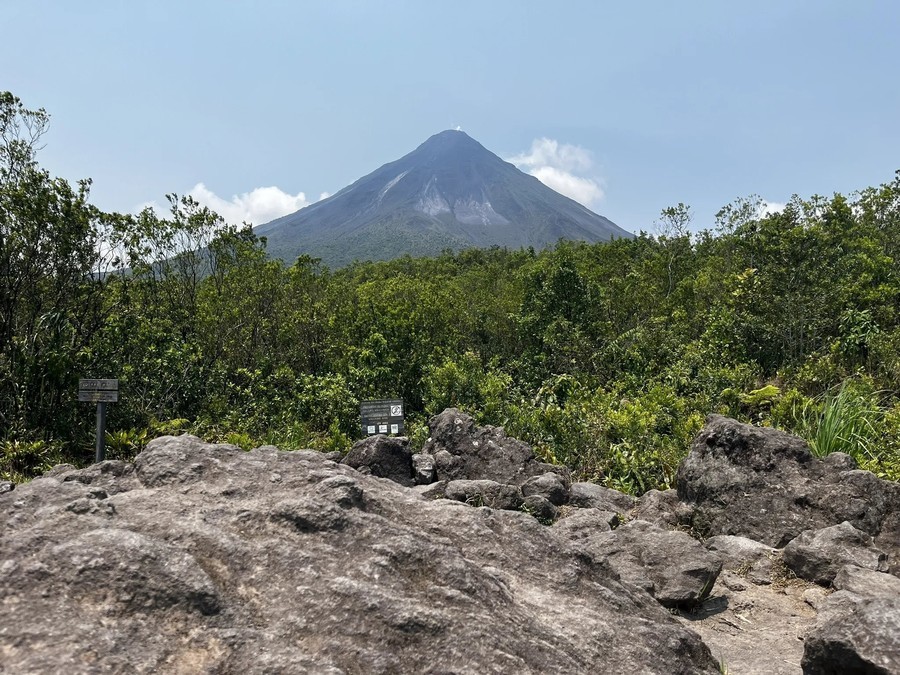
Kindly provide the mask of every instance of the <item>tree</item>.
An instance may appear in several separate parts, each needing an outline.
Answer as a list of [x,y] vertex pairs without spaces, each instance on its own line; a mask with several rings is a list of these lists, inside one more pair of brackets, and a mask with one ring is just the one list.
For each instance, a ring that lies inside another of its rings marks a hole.
[[40,168],[36,158],[39,142],[49,126],[49,117],[43,109],[29,111],[20,100],[7,91],[0,94],[0,437],[8,438],[35,434],[46,437],[68,435],[75,423],[73,401],[78,373],[89,365],[88,345],[103,316],[101,269],[109,250],[101,244],[101,235],[112,228],[116,219],[101,213],[88,203],[90,180],[79,181],[75,187]]

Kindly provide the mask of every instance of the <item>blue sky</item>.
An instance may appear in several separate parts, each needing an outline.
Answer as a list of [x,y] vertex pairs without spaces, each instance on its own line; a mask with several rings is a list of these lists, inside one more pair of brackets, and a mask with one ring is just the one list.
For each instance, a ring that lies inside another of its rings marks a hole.
[[0,87],[18,95],[29,108],[45,107],[53,120],[40,161],[52,172],[70,179],[93,177],[93,202],[107,210],[132,211],[141,204],[163,202],[166,192],[191,192],[232,219],[264,221],[312,201],[405,154],[434,133],[459,126],[487,148],[574,196],[629,230],[650,230],[661,209],[682,201],[692,206],[695,227],[711,227],[715,211],[735,198],[755,193],[772,203],[783,203],[792,195],[843,193],[890,180],[900,165],[899,2],[804,0],[642,2],[469,0],[255,2],[1,0]]

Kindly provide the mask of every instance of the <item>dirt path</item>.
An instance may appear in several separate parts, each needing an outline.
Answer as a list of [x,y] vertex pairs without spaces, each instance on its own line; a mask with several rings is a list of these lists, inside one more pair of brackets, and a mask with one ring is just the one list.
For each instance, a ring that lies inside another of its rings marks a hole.
[[816,610],[804,600],[804,593],[812,602],[826,594],[825,590],[798,580],[781,583],[759,585],[731,571],[723,571],[710,596],[696,611],[679,613],[679,621],[699,634],[729,675],[796,675],[802,672],[800,664],[803,653],[803,635],[815,624]]

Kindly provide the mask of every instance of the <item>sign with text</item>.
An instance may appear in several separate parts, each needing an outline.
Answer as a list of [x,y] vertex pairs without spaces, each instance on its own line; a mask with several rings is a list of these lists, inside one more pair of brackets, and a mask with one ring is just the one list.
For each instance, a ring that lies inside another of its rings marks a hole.
[[118,395],[119,383],[118,379],[79,379],[78,401],[83,402],[118,402]]
[[364,401],[360,403],[361,430],[364,436],[379,434],[402,434],[405,430],[404,423],[403,400],[384,400]]
[[89,402],[97,404],[96,421],[96,462],[102,462],[105,458],[106,404],[110,402],[118,402],[119,386],[119,379],[79,379],[78,402]]

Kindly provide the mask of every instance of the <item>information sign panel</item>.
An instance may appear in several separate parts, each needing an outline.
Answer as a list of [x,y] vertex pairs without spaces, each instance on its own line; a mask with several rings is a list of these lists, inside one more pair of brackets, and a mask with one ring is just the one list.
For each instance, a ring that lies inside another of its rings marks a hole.
[[94,403],[105,402],[118,402],[118,390],[79,390],[78,395],[79,402],[90,402]]
[[401,434],[405,432],[404,421],[403,401],[396,399],[391,400],[382,400],[364,401],[360,403],[361,430],[363,435],[386,434]]
[[119,383],[118,379],[79,379],[79,391],[91,390],[92,391],[103,390],[110,391],[119,389]]

